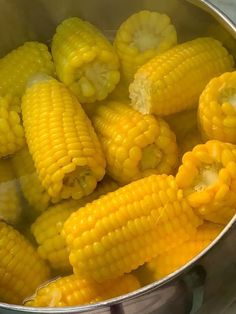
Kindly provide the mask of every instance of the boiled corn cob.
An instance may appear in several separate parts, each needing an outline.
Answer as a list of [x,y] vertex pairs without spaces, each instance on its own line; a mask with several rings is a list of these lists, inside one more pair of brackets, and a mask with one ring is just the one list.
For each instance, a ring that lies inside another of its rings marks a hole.
[[194,147],[203,142],[201,136],[201,135],[197,129],[195,129],[195,130],[191,132],[183,138],[181,142],[179,143],[180,155],[183,156],[186,152],[191,151]]
[[167,122],[171,129],[175,133],[178,143],[181,144],[182,140],[191,132],[195,130],[197,127],[197,109],[192,109],[194,110],[190,110],[184,111],[170,115],[165,117],[165,121]]
[[195,215],[192,209],[184,199],[182,195],[182,191],[177,188],[174,177],[165,175],[154,175],[131,183],[115,191],[108,194],[73,213],[65,223],[63,229],[62,234],[66,239],[70,254],[70,262],[73,267],[74,273],[88,278],[92,278],[100,282],[108,279],[115,278],[136,268],[152,258],[189,239],[196,231],[196,227],[201,223],[201,219]]
[[[25,143],[24,130],[22,125],[20,116],[16,110],[15,112],[15,105],[14,98],[8,95],[9,96],[1,97],[0,95],[0,157],[6,156],[14,153],[23,147]],[[11,104],[13,104],[13,109],[11,105]]]
[[20,195],[17,183],[9,160],[5,160],[1,159],[0,162],[0,218],[7,222],[12,224],[16,224],[20,217],[22,209]]
[[185,110],[193,108],[197,106],[198,99],[206,84],[214,77],[232,69],[234,63],[233,58],[226,50],[219,41],[212,38],[199,38],[194,40],[181,44],[155,57],[141,67],[136,73],[134,81],[130,86],[130,96],[133,107],[143,113],[154,113],[160,116],[164,116]]
[[207,214],[204,214],[204,219],[211,222],[218,224],[226,225],[236,213],[236,209],[235,206],[227,207],[226,205],[224,208],[223,206],[219,212],[219,210],[213,211]]
[[236,71],[233,72],[225,73],[222,75],[211,80],[204,90],[200,97],[199,104],[198,113],[198,117],[201,130],[204,138],[209,139],[216,139],[221,141],[228,142],[236,144]]
[[235,145],[212,140],[204,144],[197,145],[192,151],[188,152],[183,156],[182,163],[176,176],[176,181],[179,188],[183,189],[184,193],[188,200],[191,206],[195,208],[196,212],[202,216],[203,218],[211,213],[218,213],[221,217],[221,212],[229,208],[230,212],[232,207],[234,207],[236,203],[236,147]]
[[124,183],[128,183],[132,181],[151,174],[170,174],[177,165],[178,155],[178,151],[175,136],[164,120],[155,118],[154,116],[146,115],[145,116],[134,110],[129,105],[118,102],[110,102],[99,106],[95,114],[92,118],[93,124],[101,142],[103,147],[107,162],[107,171],[109,175],[119,182]]
[[79,208],[92,201],[102,195],[115,190],[119,187],[115,182],[110,179],[106,179],[99,183],[95,191],[90,195],[79,200],[67,200],[57,205],[50,207],[48,210],[38,217],[31,227],[31,230],[39,246],[38,248],[38,252],[41,258],[48,260],[52,268],[59,269],[64,272],[71,269],[71,266],[69,262],[69,254],[66,243],[64,239],[60,234],[64,223],[74,210]]
[[141,287],[137,279],[132,275],[125,275],[119,278],[107,281],[103,283],[98,283],[92,280],[84,279],[74,275],[69,275],[71,276],[62,277],[53,281],[38,289],[35,295],[31,298],[25,303],[26,306],[41,307],[56,307],[73,306],[86,304],[98,302],[116,297],[133,291]]
[[16,304],[21,304],[24,298],[32,294],[37,287],[49,278],[49,269],[40,258],[37,253],[31,245],[20,233],[4,222],[0,221],[0,302],[4,302]]
[[40,212],[46,210],[50,205],[52,200],[46,190],[42,185],[36,172],[35,166],[27,147],[25,147],[14,155],[12,159],[12,164],[16,174],[19,179],[21,189],[23,194],[25,198],[28,202],[31,208],[35,210],[36,212]]
[[0,95],[4,95],[9,94],[21,97],[25,89],[27,81],[34,75],[38,73],[45,73],[50,75],[54,75],[54,68],[51,56],[46,45],[38,42],[26,42],[25,44],[12,51],[0,60]]
[[222,230],[223,226],[211,223],[205,223],[199,227],[196,233],[192,238],[167,252],[158,256],[151,261],[146,264],[147,269],[149,269],[153,274],[153,281],[160,279],[170,274],[178,269],[188,262],[192,259],[208,246],[218,235]]
[[54,60],[58,77],[66,85],[76,94],[81,103],[87,103],[106,98],[107,96],[114,88],[119,81],[120,75],[118,70],[119,64],[115,51],[109,42],[97,28],[91,24],[76,17],[65,19],[58,27],[52,41],[52,53]]
[[122,23],[117,32],[114,42],[114,46],[120,59],[121,65],[121,78],[128,83],[131,83],[138,68],[155,56],[169,49],[177,43],[177,36],[175,28],[171,23],[170,18],[165,14],[144,10],[130,16],[126,21]]
[[38,77],[33,81],[32,85],[28,87],[22,101],[22,113],[26,139],[40,180],[43,186],[51,197],[55,199],[66,199],[71,197],[74,199],[79,199],[86,195],[90,194],[95,188],[98,182],[103,178],[105,171],[105,159],[103,155],[99,141],[90,122],[76,98],[63,84],[49,77]]

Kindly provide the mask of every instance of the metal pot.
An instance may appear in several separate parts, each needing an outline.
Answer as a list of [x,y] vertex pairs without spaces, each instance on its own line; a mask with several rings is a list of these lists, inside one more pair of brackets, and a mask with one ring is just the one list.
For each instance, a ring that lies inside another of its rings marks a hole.
[[[204,0],[192,0],[188,1],[178,0],[88,0],[84,1],[80,0],[0,0],[0,10],[1,14],[0,27],[0,56],[26,41],[35,39],[49,43],[57,24],[68,16],[79,16],[97,25],[110,39],[114,35],[114,31],[125,18],[136,11],[143,9],[156,10],[167,13],[172,19],[177,28],[180,42],[199,36],[210,35],[222,41],[236,58],[236,25],[219,10],[208,2]],[[233,245],[236,239],[235,223],[235,216],[222,232],[210,246],[185,266],[162,280],[153,283],[129,294],[103,302],[92,305],[66,308],[32,308],[0,303],[0,314],[27,313],[84,313],[139,314],[157,313],[161,314],[196,313],[205,299],[210,300],[232,276],[236,274],[236,266],[234,271],[230,266],[236,264],[236,251]],[[201,308],[201,313],[216,313],[209,310]]]

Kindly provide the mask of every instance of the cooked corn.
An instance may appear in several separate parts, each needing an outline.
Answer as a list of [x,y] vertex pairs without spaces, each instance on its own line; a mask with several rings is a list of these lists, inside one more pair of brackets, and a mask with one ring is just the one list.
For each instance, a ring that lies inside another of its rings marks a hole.
[[189,240],[170,250],[164,254],[158,256],[145,265],[153,273],[153,281],[160,279],[170,274],[178,269],[188,262],[192,259],[208,246],[218,235],[222,230],[223,226],[211,223],[205,223],[199,227],[195,235]]
[[175,134],[178,142],[181,144],[183,138],[187,136],[190,132],[194,131],[197,127],[197,109],[192,109],[194,110],[190,110],[184,111],[167,116],[165,119],[170,127],[172,131],[174,131]]
[[222,75],[211,80],[204,90],[200,97],[199,103],[198,116],[200,127],[204,138],[209,139],[216,139],[221,141],[228,142],[236,144],[236,71],[233,72],[225,73]]
[[234,63],[233,58],[226,50],[219,41],[212,38],[199,38],[194,40],[181,44],[155,57],[141,67],[136,73],[134,81],[130,86],[130,95],[133,107],[143,113],[154,113],[161,116],[165,116],[174,113],[193,108],[197,106],[198,99],[206,84],[214,77],[232,69]]
[[178,155],[178,151],[174,133],[170,130],[168,125],[162,119],[158,119],[150,115],[143,115],[136,111],[126,104],[118,102],[110,102],[99,106],[95,114],[92,118],[93,124],[101,142],[103,147],[107,162],[107,171],[109,175],[119,182],[124,183],[128,183],[132,181],[151,174],[170,174],[177,165]]
[[225,225],[227,224],[236,213],[236,207],[235,205],[231,207],[222,207],[220,211],[218,210],[211,212],[207,214],[204,214],[204,219],[211,222],[220,224]]
[[236,202],[236,147],[235,145],[213,140],[204,144],[198,145],[190,152],[188,152],[183,156],[182,163],[176,176],[176,181],[179,188],[183,189],[184,193],[192,207],[194,207],[197,213],[204,217],[211,213],[217,213],[221,216],[221,211],[225,211],[228,207],[231,213],[231,208],[235,206]]
[[22,209],[20,195],[17,183],[9,160],[5,160],[1,159],[0,162],[0,218],[7,222],[12,224],[16,224],[19,220]]
[[39,178],[43,186],[51,197],[55,199],[66,199],[71,197],[74,199],[79,199],[86,195],[90,194],[95,188],[98,182],[103,178],[105,171],[105,159],[102,152],[101,146],[90,122],[76,98],[63,84],[49,77],[36,77],[31,86],[28,87],[22,101],[22,113],[26,139],[29,146],[29,150],[32,155]]
[[107,96],[114,88],[119,81],[120,75],[118,70],[119,64],[115,51],[109,42],[97,28],[91,24],[76,17],[65,19],[58,27],[52,42],[52,53],[55,63],[57,74],[60,80],[68,86],[77,96],[81,103],[87,103],[106,98]]
[[45,73],[49,75],[54,75],[54,67],[51,56],[46,45],[38,42],[26,42],[25,44],[12,51],[0,60],[0,95],[4,95],[9,94],[21,97],[24,92],[27,82],[31,77],[37,73]]
[[35,166],[27,147],[25,147],[14,155],[12,159],[12,164],[17,176],[19,179],[21,189],[23,194],[25,198],[28,202],[31,208],[39,212],[46,210],[49,206],[51,202],[51,199],[45,188],[42,185],[36,172]]
[[126,82],[130,83],[133,79],[134,75],[138,68],[155,56],[169,49],[177,43],[177,36],[175,28],[171,23],[170,18],[165,14],[161,14],[157,12],[152,12],[145,10],[132,15],[124,22],[120,26],[116,34],[114,45],[120,59],[121,65],[121,76]]
[[136,268],[152,258],[189,239],[195,232],[197,226],[202,222],[194,213],[191,208],[182,196],[182,191],[177,188],[174,177],[165,175],[154,175],[131,183],[115,191],[108,194],[73,213],[65,223],[63,229],[62,234],[66,239],[70,254],[70,262],[73,268],[75,274],[94,279],[100,282],[108,279],[115,278]]
[[24,298],[32,294],[37,287],[49,278],[49,269],[40,258],[37,253],[31,245],[20,233],[4,222],[0,221],[0,301],[15,304],[20,304]]
[[[15,108],[14,98],[8,95],[9,96],[1,97],[0,95],[0,157],[1,157],[13,154],[24,146],[25,142],[24,131],[21,121],[21,119],[18,112],[14,110]],[[13,105],[13,110],[12,107],[12,103]]]
[[49,209],[36,219],[31,228],[31,230],[39,246],[38,248],[38,252],[41,258],[48,260],[51,266],[55,269],[59,269],[64,272],[71,269],[71,266],[69,262],[69,253],[64,239],[60,234],[64,223],[74,210],[79,208],[92,201],[102,195],[115,190],[119,187],[115,182],[107,178],[100,183],[99,183],[95,191],[91,194],[79,200],[67,200],[57,205],[50,207]]
[[86,304],[98,302],[116,297],[133,291],[141,287],[137,279],[132,275],[125,275],[119,278],[107,281],[103,283],[98,283],[92,280],[85,279],[74,275],[69,275],[71,276],[62,277],[50,282],[37,290],[35,295],[26,302],[25,303],[26,306],[41,307],[60,307],[81,305]]

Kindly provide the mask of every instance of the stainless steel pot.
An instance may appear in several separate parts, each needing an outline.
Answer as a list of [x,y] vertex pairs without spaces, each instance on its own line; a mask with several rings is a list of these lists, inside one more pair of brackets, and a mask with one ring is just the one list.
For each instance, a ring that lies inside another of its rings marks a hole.
[[[220,39],[236,58],[236,25],[219,10],[208,2],[203,0],[192,0],[188,1],[178,0],[101,0],[0,0],[0,55],[3,55],[13,48],[21,44],[25,41],[35,39],[50,43],[50,39],[58,23],[68,16],[79,16],[86,19],[99,26],[109,38],[113,37],[114,31],[120,23],[133,12],[143,9],[157,10],[169,14],[177,28],[180,42],[197,36],[210,35]],[[0,303],[0,314],[27,313],[81,313],[140,314],[157,313],[162,314],[195,313],[205,299],[209,300],[220,291],[221,287],[236,273],[230,266],[236,264],[236,252],[234,245],[236,238],[235,223],[235,216],[213,243],[192,261],[168,277],[140,289],[134,292],[108,301],[88,306],[64,308],[31,308]],[[205,313],[212,313],[207,308]]]

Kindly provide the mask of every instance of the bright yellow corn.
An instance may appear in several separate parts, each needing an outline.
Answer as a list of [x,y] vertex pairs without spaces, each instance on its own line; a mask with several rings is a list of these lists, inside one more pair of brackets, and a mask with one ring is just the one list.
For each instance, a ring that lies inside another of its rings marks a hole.
[[52,41],[52,53],[55,63],[57,74],[60,80],[68,86],[77,96],[81,103],[87,103],[106,98],[107,96],[114,88],[119,81],[120,75],[118,70],[119,64],[115,51],[110,43],[96,27],[91,24],[76,17],[65,19],[58,27]]
[[26,306],[41,307],[56,307],[73,306],[94,303],[113,298],[133,291],[141,287],[137,279],[132,275],[125,275],[119,278],[107,281],[103,283],[98,283],[92,280],[84,279],[74,275],[69,275],[71,276],[62,277],[53,281],[38,289],[35,295],[30,298],[25,304]]
[[130,86],[130,96],[133,107],[143,113],[154,113],[160,116],[165,116],[174,113],[193,108],[197,106],[199,96],[208,82],[214,77],[232,69],[234,63],[233,58],[226,50],[219,41],[212,38],[199,38],[194,40],[181,44],[155,57],[141,67],[136,73],[134,81]]
[[21,304],[24,298],[32,294],[37,287],[45,281],[49,279],[49,269],[40,258],[37,253],[31,245],[20,233],[4,222],[0,221],[0,302],[4,302],[16,304]]
[[95,114],[92,118],[93,124],[101,142],[103,147],[107,162],[107,171],[109,175],[119,182],[124,183],[128,183],[132,181],[151,174],[170,174],[177,165],[178,157],[178,151],[175,136],[164,120],[156,118],[150,115],[143,115],[133,109],[127,104],[116,102],[110,102],[99,106]]
[[[17,109],[15,108],[15,100],[12,96],[8,96],[2,97],[0,95],[0,157],[6,156],[14,153],[23,147],[25,143],[24,131],[19,113],[13,109]],[[13,108],[12,107],[13,104]]]
[[157,12],[152,12],[144,10],[130,16],[126,21],[122,23],[117,32],[115,37],[114,46],[117,52],[121,62],[121,76],[128,84],[134,79],[134,75],[138,68],[157,55],[169,49],[177,43],[177,36],[175,28],[171,23],[170,18],[165,14],[161,14]]
[[181,156],[185,154],[186,152],[191,151],[194,147],[203,142],[201,136],[201,135],[197,129],[195,129],[184,137],[179,143],[179,147]]
[[226,207],[222,207],[220,211],[219,210],[213,211],[209,213],[204,214],[204,219],[211,222],[219,224],[226,225],[236,213],[236,207],[235,205],[231,207],[224,206]]
[[71,266],[69,262],[69,253],[64,239],[60,234],[64,223],[74,210],[79,208],[92,201],[102,195],[115,190],[119,187],[115,182],[110,179],[106,179],[99,183],[95,191],[91,194],[79,200],[67,200],[57,205],[51,207],[45,212],[36,219],[31,228],[31,230],[39,246],[38,248],[38,252],[41,257],[42,258],[49,261],[50,265],[55,269],[59,269],[62,271],[66,271],[71,269]]
[[202,221],[193,213],[192,209],[183,198],[182,191],[177,188],[174,177],[165,175],[154,175],[131,183],[115,191],[108,194],[73,213],[65,223],[63,229],[62,234],[66,239],[70,252],[70,262],[73,268],[75,274],[94,279],[100,282],[108,279],[115,278],[136,268],[157,255],[187,240],[196,232],[196,228]]
[[195,130],[197,127],[197,109],[192,109],[194,110],[190,110],[184,111],[167,116],[165,119],[170,127],[172,131],[174,131],[175,134],[177,139],[177,142],[181,144],[182,140],[191,132]]
[[218,235],[222,230],[223,226],[211,223],[205,223],[199,227],[195,235],[189,240],[170,250],[164,254],[161,254],[145,265],[153,274],[153,281],[158,280],[170,274],[178,269],[187,263],[197,255],[209,245]]
[[31,208],[35,210],[36,212],[40,212],[46,210],[49,206],[51,202],[51,199],[45,188],[42,185],[36,172],[35,166],[27,147],[21,150],[14,155],[12,159],[12,164],[16,174],[19,180],[21,189],[24,196]]
[[201,130],[204,138],[209,139],[216,139],[221,141],[228,142],[236,144],[236,71],[232,72],[229,72],[222,75],[211,80],[204,90],[200,97],[199,104],[198,113],[198,117],[200,125]]
[[1,159],[0,162],[0,218],[7,222],[12,224],[16,224],[20,217],[22,209],[21,202],[18,185],[17,184],[14,173],[9,160],[5,160]]
[[27,89],[22,101],[22,107],[23,121],[25,129],[25,134],[29,149],[32,155],[39,178],[43,186],[51,197],[55,199],[66,199],[71,197],[74,199],[79,199],[86,195],[90,194],[95,188],[98,182],[103,178],[105,171],[105,161],[100,144],[91,123],[74,95],[61,83],[48,77],[38,77]]
[[50,75],[54,75],[54,68],[51,56],[46,45],[38,42],[26,42],[25,44],[12,51],[0,60],[0,95],[4,95],[9,94],[17,96],[22,96],[26,86],[27,81],[34,75],[38,73],[45,73]]
[[236,203],[236,145],[225,143],[213,140],[204,144],[198,145],[190,152],[188,152],[183,156],[182,163],[176,176],[176,181],[179,187],[184,190],[184,193],[188,200],[190,205],[194,207],[197,213],[204,217],[211,213],[217,213],[221,216],[221,211],[225,211],[227,207],[231,214],[231,212]]

